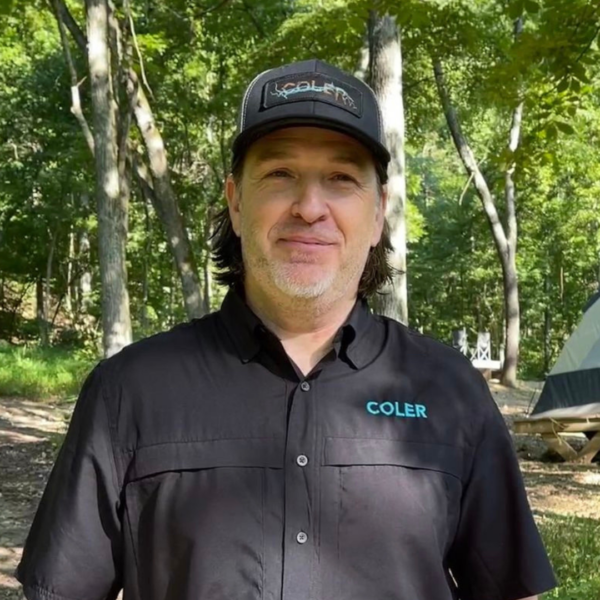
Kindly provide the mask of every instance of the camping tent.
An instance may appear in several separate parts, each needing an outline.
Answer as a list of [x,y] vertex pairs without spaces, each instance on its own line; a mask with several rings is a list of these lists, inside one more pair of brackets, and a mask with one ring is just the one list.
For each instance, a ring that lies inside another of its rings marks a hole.
[[548,376],[539,399],[532,413],[536,417],[540,416],[558,418],[565,417],[582,417],[600,414],[600,289],[588,302],[581,321],[566,343],[550,373]]

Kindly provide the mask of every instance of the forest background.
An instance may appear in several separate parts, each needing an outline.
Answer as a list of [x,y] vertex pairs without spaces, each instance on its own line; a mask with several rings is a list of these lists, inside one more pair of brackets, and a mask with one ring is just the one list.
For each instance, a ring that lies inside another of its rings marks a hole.
[[[465,328],[472,348],[480,331],[491,333],[493,359],[506,352],[502,383],[544,378],[600,282],[600,0],[0,0],[0,473],[0,599],[22,598],[12,573],[82,379],[98,359],[133,341],[218,308],[225,291],[215,283],[210,254],[213,216],[224,207],[223,183],[229,169],[229,151],[242,92],[258,72],[289,62],[317,56],[370,82],[383,106],[387,140],[392,153],[390,222],[397,273],[386,297],[374,299],[375,308],[409,323],[410,327],[450,343],[453,331]],[[535,440],[515,440],[527,488],[561,586],[544,598],[596,600],[600,596],[598,494],[599,479],[596,466],[554,464],[540,449],[531,461]],[[531,399],[528,387],[513,391],[523,413]],[[494,396],[500,405],[510,405],[504,392]]]
[[[223,191],[238,106],[245,87],[259,71],[288,62],[316,56],[367,79],[382,99],[387,123],[398,128],[392,142],[401,183],[399,206],[406,232],[396,236],[407,276],[396,286],[407,290],[392,310],[413,328],[451,343],[453,330],[465,328],[472,346],[479,331],[490,331],[494,356],[506,346],[510,294],[517,298],[517,347],[510,384],[519,378],[544,378],[600,280],[600,117],[598,41],[600,2],[585,0],[269,0],[119,1],[1,0],[0,35],[0,341],[0,388],[5,392],[46,393],[79,385],[81,372],[103,352],[109,355],[125,344],[217,308],[225,291],[214,283],[210,255],[213,216],[224,206]],[[389,102],[377,76],[383,70],[396,94]],[[377,51],[393,43],[397,57]],[[106,42],[105,56],[94,55],[102,39]],[[104,181],[113,166],[117,184]],[[97,66],[103,59],[108,70],[102,75]]]

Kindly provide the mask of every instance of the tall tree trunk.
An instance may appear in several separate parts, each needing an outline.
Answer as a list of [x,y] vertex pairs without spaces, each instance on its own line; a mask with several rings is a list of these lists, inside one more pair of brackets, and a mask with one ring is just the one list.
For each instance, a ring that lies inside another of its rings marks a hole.
[[511,387],[516,387],[517,383],[517,373],[520,338],[520,310],[518,280],[515,252],[510,249],[508,258],[509,264],[509,268],[503,270],[503,282],[505,294],[506,334],[506,341],[505,358],[501,378],[501,383],[506,386]]
[[142,284],[142,300],[141,315],[140,319],[142,331],[146,332],[148,325],[147,312],[148,314],[149,282],[149,278],[151,250],[152,241],[150,215],[148,205],[148,200],[144,194],[142,198],[144,211],[145,234],[146,236],[144,248]]
[[[512,222],[507,234],[515,239],[509,239],[500,219],[493,196],[487,182],[480,169],[471,148],[464,135],[455,109],[452,103],[446,84],[444,71],[440,60],[435,58],[433,63],[435,80],[446,121],[457,151],[482,203],[499,257],[502,270],[506,317],[506,354],[502,377],[502,382],[510,387],[515,387],[518,360],[519,338],[519,307],[518,284],[516,265],[516,217],[514,213],[514,187],[512,197],[513,205]],[[513,116],[513,128],[517,115],[517,110]],[[507,207],[509,214],[511,209]],[[506,192],[510,193],[507,187]],[[512,172],[510,176],[512,182]]]
[[206,212],[205,219],[205,225],[203,231],[205,247],[204,249],[203,264],[204,303],[206,313],[210,312],[211,290],[212,286],[211,255],[211,250],[209,242],[212,234],[212,224],[216,206],[214,202],[209,202]]
[[36,280],[36,315],[40,337],[41,345],[45,347],[49,344],[48,327],[46,308],[44,278],[40,275]]
[[51,303],[51,287],[55,249],[58,235],[58,227],[51,235],[46,264],[46,269],[43,286],[41,291],[42,295],[41,299],[43,319],[40,321],[43,327],[42,332],[42,345],[49,345],[52,326],[54,320],[50,321]]
[[544,375],[548,374],[550,370],[551,352],[551,343],[552,323],[550,307],[549,305],[551,288],[550,274],[546,272],[545,279],[545,294],[546,304],[544,310],[544,360],[543,369]]
[[[523,111],[523,102],[519,102],[513,111],[509,135],[508,148],[511,158],[505,173],[505,192],[507,241],[508,245],[507,249],[510,268],[504,272],[506,331],[506,355],[502,375],[502,383],[512,387],[516,386],[520,336],[520,310],[518,284],[518,277],[516,264],[517,242],[516,189],[514,178],[516,164],[514,157],[520,143],[521,127]],[[522,18],[517,18],[514,24],[514,34],[515,40],[521,35],[523,24]]]
[[166,233],[181,283],[186,313],[190,319],[202,316],[205,312],[204,308],[205,304],[201,290],[196,263],[184,220],[171,185],[166,151],[162,137],[156,125],[150,105],[142,88],[138,86],[137,99],[134,105],[134,111],[136,122],[143,139],[147,153],[150,171],[152,175],[152,186],[155,203],[155,208]]
[[[78,247],[78,262],[80,271],[78,297],[78,311],[85,321],[89,313],[91,303],[92,281],[92,276],[90,264],[90,243],[87,225],[84,225],[80,231]],[[89,197],[87,193],[82,193],[80,198],[81,204],[87,217],[89,210]]]
[[375,11],[371,11],[369,22],[369,81],[379,101],[382,110],[386,142],[391,155],[389,170],[387,218],[390,227],[391,239],[394,251],[390,261],[394,271],[393,281],[382,290],[382,294],[376,296],[373,305],[377,312],[396,319],[406,324],[408,323],[407,279],[406,270],[406,202],[405,161],[404,136],[405,128],[402,86],[402,66],[401,37],[394,18],[388,15],[380,17]]
[[67,258],[65,283],[66,287],[65,292],[65,311],[68,315],[72,323],[73,321],[74,313],[74,309],[76,305],[76,287],[74,284],[75,258],[75,235],[72,227],[69,227],[67,239],[68,239],[68,254]]
[[102,295],[103,348],[106,356],[112,356],[132,340],[125,253],[127,234],[127,206],[121,193],[119,182],[118,147],[115,103],[111,77],[111,60],[108,42],[108,20],[109,12],[107,0],[86,0],[88,35],[88,56],[92,95],[96,173],[96,184],[99,242],[99,255]]

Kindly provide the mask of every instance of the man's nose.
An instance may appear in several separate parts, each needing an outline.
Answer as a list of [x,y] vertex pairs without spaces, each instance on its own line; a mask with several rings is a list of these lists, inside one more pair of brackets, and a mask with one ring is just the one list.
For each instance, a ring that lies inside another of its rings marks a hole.
[[292,207],[292,212],[293,216],[302,218],[308,223],[313,223],[326,217],[329,213],[329,207],[326,198],[325,192],[317,182],[307,182],[300,189]]

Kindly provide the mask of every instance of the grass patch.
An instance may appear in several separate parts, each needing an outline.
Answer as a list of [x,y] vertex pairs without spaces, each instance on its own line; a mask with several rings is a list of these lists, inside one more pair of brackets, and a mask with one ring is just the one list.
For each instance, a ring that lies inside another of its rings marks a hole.
[[97,358],[91,357],[89,353],[81,350],[68,350],[57,348],[2,346],[0,350],[0,396],[18,396],[33,399],[57,400],[76,396],[86,375],[97,362]]
[[600,599],[600,573],[598,568],[600,564],[600,521],[593,519],[558,515],[551,513],[537,513],[537,521],[559,583],[559,587],[552,591],[543,595],[542,600],[595,600]]

